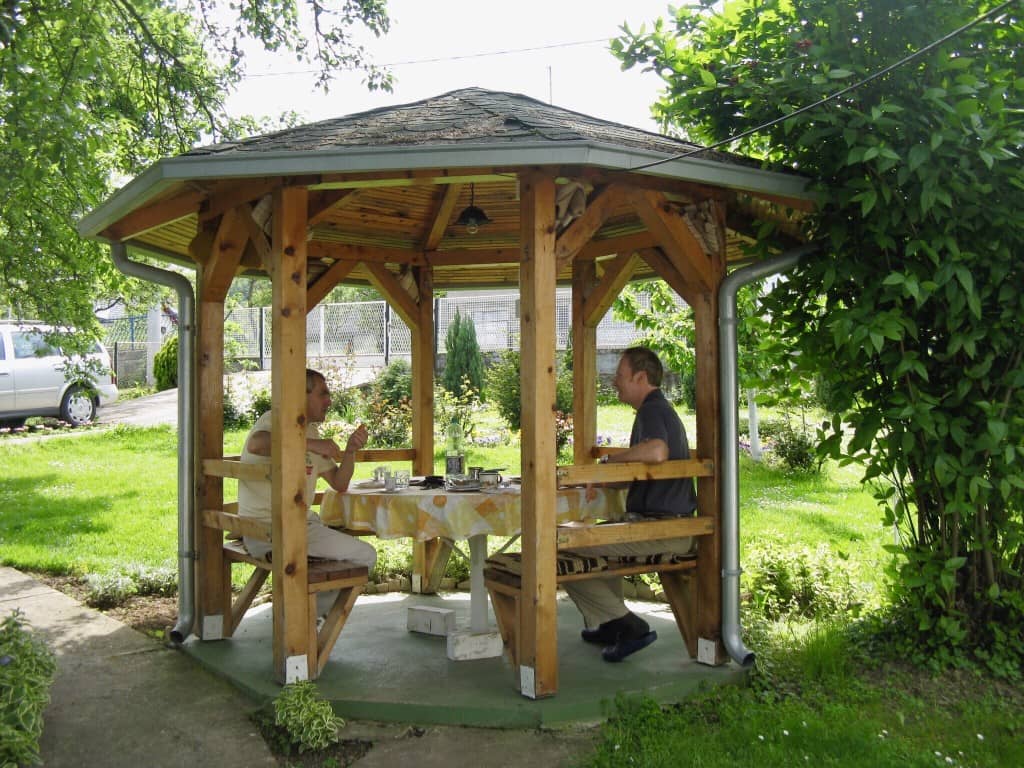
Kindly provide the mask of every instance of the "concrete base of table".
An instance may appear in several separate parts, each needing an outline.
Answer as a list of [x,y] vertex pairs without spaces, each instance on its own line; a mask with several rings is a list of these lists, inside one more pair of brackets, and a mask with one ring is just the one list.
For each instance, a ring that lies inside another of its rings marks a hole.
[[447,635],[447,657],[454,661],[463,661],[499,657],[503,652],[503,644],[499,631],[476,632],[468,629],[453,632]]

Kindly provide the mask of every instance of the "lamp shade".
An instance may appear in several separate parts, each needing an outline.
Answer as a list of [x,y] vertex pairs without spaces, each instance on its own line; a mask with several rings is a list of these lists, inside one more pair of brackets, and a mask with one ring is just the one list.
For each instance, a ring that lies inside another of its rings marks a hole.
[[459,215],[455,223],[458,226],[464,226],[470,234],[475,234],[478,230],[480,226],[490,223],[491,221],[483,210],[475,205],[475,184],[471,188],[471,196],[470,205],[463,209]]

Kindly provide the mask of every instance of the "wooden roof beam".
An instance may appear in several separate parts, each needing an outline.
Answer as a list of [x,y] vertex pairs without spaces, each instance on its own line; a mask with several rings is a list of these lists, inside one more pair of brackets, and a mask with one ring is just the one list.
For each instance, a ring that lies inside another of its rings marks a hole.
[[338,260],[347,260],[383,264],[387,263],[408,264],[421,264],[423,260],[421,254],[417,251],[408,249],[377,246],[354,245],[317,240],[308,242],[307,248],[310,259],[321,259],[328,258]]
[[689,282],[677,269],[674,263],[669,260],[658,248],[650,248],[640,252],[641,257],[654,271],[663,280],[674,290],[679,294],[688,305],[693,306],[701,290]]
[[635,271],[641,260],[639,255],[635,253],[624,253],[607,262],[602,262],[604,273],[600,280],[585,301],[583,307],[583,322],[589,326],[595,326],[600,322]]
[[658,244],[654,236],[649,232],[644,231],[622,236],[597,240],[592,240],[583,247],[576,256],[577,259],[593,259],[605,256],[631,252],[647,248],[654,247]]
[[197,213],[206,197],[204,192],[196,190],[186,190],[172,197],[135,210],[105,229],[103,235],[113,241],[122,241],[134,238],[148,231]]
[[211,221],[222,215],[228,210],[251,203],[271,193],[283,184],[283,178],[267,178],[247,179],[241,182],[235,181],[221,184],[209,193],[199,213],[199,222]]
[[636,191],[629,195],[638,215],[656,239],[663,252],[683,277],[702,291],[709,291],[714,284],[710,257],[690,229],[689,223],[670,206],[662,193],[646,191]]
[[370,274],[370,280],[377,289],[384,296],[410,329],[416,329],[419,325],[419,307],[417,303],[409,294],[394,275],[382,264],[373,263],[367,263],[366,267]]
[[318,190],[310,191],[309,195],[307,231],[311,231],[315,226],[319,224],[333,212],[352,203],[358,191],[350,189],[348,190]]
[[319,278],[307,286],[307,313],[323,300],[337,284],[350,274],[357,265],[357,261],[339,261],[334,262]]
[[429,230],[423,244],[423,251],[434,251],[442,240],[461,191],[465,185],[461,183],[454,183],[446,186],[441,190],[440,199],[433,214]]
[[248,238],[245,219],[250,218],[248,206],[235,208],[225,212],[218,227],[206,259],[202,265],[202,294],[200,298],[202,302],[223,302],[238,269]]
[[562,269],[570,263],[584,246],[588,244],[614,210],[625,203],[628,199],[626,191],[613,185],[601,191],[588,202],[584,214],[578,219],[572,222],[569,227],[557,237],[555,251],[558,269]]

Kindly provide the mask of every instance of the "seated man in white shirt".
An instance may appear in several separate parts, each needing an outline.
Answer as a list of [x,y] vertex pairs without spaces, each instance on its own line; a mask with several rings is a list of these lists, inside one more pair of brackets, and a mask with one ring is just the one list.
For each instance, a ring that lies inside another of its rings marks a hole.
[[[308,510],[307,519],[308,556],[334,560],[346,560],[365,566],[372,572],[376,559],[376,551],[370,544],[324,525],[317,514],[311,510],[318,478],[322,476],[332,488],[340,492],[347,490],[354,471],[355,452],[364,446],[368,437],[366,427],[362,424],[349,436],[344,450],[333,440],[320,437],[319,428],[331,404],[331,396],[323,375],[316,370],[306,369],[306,417],[307,421],[305,502]],[[271,521],[271,483],[269,477],[255,480],[240,479],[238,485],[239,515]],[[271,411],[259,417],[247,436],[241,456],[242,463],[269,464],[271,452]],[[272,544],[244,536],[243,543],[254,557],[269,557]],[[325,614],[333,602],[336,592],[318,594],[318,612]]]

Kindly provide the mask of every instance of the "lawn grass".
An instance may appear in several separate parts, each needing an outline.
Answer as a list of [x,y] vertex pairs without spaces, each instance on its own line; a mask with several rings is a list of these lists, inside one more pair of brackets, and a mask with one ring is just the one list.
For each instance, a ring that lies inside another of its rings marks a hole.
[[[847,634],[845,620],[817,623],[794,620],[769,623],[744,611],[745,642],[759,654],[751,687],[715,689],[664,710],[649,701],[622,702],[619,713],[603,726],[601,742],[586,766],[759,766],[828,765],[851,766],[1024,766],[1024,709],[1020,692],[965,673],[932,676],[915,670],[877,665],[858,655]],[[114,429],[23,441],[0,440],[0,562],[25,570],[76,574],[122,572],[134,565],[177,566],[176,432],[168,427]],[[880,602],[884,544],[892,534],[881,526],[881,515],[870,493],[860,486],[856,469],[828,465],[821,475],[792,474],[745,458],[741,459],[741,545],[745,563],[758,548],[774,544],[791,550],[828,548],[850,569],[866,604]],[[506,445],[485,448],[473,444],[468,451],[469,464],[507,467],[508,474],[519,474],[518,446]],[[623,407],[599,409],[599,434],[627,436],[632,413]],[[379,542],[382,561],[400,566],[407,561],[408,542]],[[246,430],[227,431],[224,451],[237,454]],[[359,465],[356,479],[371,476],[372,465]]]

